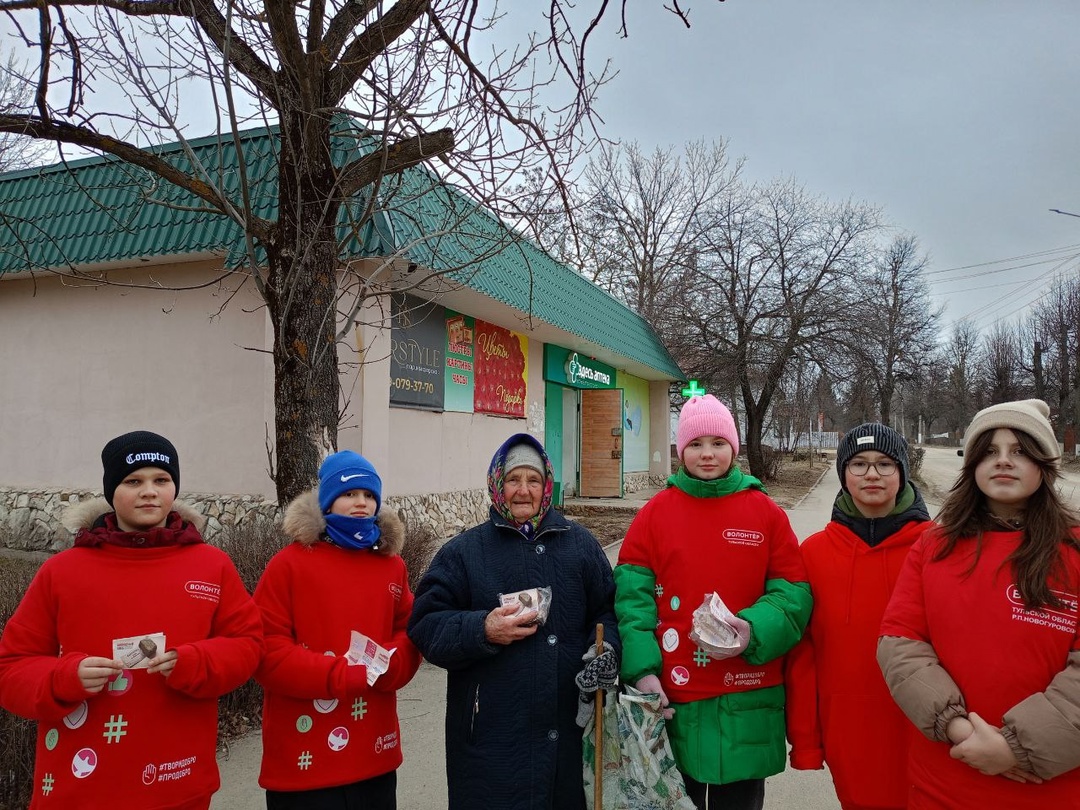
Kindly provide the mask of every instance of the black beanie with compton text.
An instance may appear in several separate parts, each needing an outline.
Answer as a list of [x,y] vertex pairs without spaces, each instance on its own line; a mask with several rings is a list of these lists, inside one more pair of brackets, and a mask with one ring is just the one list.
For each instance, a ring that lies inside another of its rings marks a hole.
[[103,491],[106,499],[111,506],[115,489],[131,472],[144,467],[157,467],[168,471],[179,493],[179,463],[177,451],[169,440],[155,433],[147,431],[134,431],[117,437],[108,442],[103,449],[101,455],[103,470]]

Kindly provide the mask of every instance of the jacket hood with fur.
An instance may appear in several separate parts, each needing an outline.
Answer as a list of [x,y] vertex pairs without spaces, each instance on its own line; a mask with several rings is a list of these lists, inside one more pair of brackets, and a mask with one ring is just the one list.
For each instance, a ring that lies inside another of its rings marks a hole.
[[[319,506],[317,489],[312,489],[293,500],[286,509],[283,521],[283,530],[291,539],[306,546],[311,546],[323,540],[326,528],[325,518]],[[371,550],[375,553],[389,556],[399,554],[404,544],[404,524],[393,511],[384,507],[375,518],[380,531],[380,538]]]

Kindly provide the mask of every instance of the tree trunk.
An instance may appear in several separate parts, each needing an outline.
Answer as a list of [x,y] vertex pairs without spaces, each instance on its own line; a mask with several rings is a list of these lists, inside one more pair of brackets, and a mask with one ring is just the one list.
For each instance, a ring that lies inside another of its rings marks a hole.
[[744,403],[746,423],[746,454],[750,469],[750,474],[764,481],[767,477],[767,467],[762,444],[762,437],[764,420],[763,415],[765,411],[761,411],[751,403]]
[[325,455],[337,449],[339,389],[336,341],[337,252],[335,226],[339,205],[334,194],[335,180],[330,155],[329,125],[307,119],[282,120],[279,184],[279,225],[274,244],[268,247],[270,279],[267,301],[274,329],[276,491],[279,503],[285,504],[315,484],[318,468]]
[[1032,370],[1034,389],[1035,398],[1046,400],[1046,385],[1045,381],[1042,357],[1042,343],[1038,340],[1033,341],[1033,361]]

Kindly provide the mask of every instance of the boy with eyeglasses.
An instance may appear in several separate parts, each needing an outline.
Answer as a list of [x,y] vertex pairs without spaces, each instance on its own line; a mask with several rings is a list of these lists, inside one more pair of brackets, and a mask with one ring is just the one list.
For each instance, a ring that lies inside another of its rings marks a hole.
[[907,790],[906,765],[910,726],[893,701],[876,662],[876,649],[882,617],[909,549],[931,521],[922,497],[909,480],[907,441],[883,423],[865,423],[846,433],[837,449],[837,469],[842,488],[835,501],[830,524],[804,541],[801,550],[815,601],[807,633],[786,660],[788,738],[791,743],[791,766],[796,769],[820,769],[827,761],[842,808],[906,808]]

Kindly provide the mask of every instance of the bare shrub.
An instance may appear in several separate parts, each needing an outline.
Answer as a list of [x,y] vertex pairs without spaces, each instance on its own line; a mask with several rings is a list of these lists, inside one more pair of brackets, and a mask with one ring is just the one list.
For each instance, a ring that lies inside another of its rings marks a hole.
[[920,478],[921,470],[925,455],[925,449],[921,447],[911,447],[908,452],[910,476],[913,478]]
[[[33,776],[36,733],[36,723],[0,709],[0,808],[18,808],[28,806],[33,788]],[[6,624],[17,607],[39,566],[39,562],[31,559],[0,557],[0,632]]]
[[[264,517],[255,517],[238,525],[223,526],[221,531],[214,538],[214,543],[229,555],[249,593],[253,592],[270,559],[290,542],[278,522]],[[241,736],[260,727],[263,698],[261,686],[252,678],[245,683],[219,699],[218,742]]]
[[277,552],[289,544],[290,540],[283,531],[279,522],[265,517],[254,517],[237,525],[223,525],[221,530],[212,539],[212,543],[227,553],[235,565],[246,588],[252,594],[269,561]]
[[414,591],[423,575],[426,571],[435,553],[442,544],[441,539],[430,525],[411,521],[407,516],[399,512],[400,516],[405,527],[405,537],[401,555],[406,565],[410,590]]
[[762,470],[763,474],[758,478],[763,481],[771,481],[777,479],[780,472],[783,460],[783,454],[772,447],[768,445],[761,445],[762,465]]

